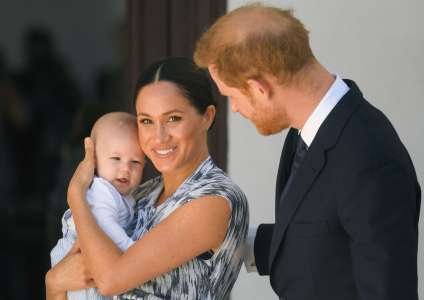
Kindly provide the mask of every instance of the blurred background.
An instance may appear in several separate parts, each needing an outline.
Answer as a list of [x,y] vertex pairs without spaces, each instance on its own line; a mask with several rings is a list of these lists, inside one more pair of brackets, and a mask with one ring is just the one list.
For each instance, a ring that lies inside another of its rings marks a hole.
[[[106,112],[114,110],[132,111],[133,96],[132,91],[139,72],[154,60],[171,55],[191,57],[197,37],[219,16],[228,10],[252,2],[244,0],[75,0],[2,0],[0,4],[0,221],[3,240],[0,249],[0,260],[3,266],[0,276],[0,299],[44,299],[44,275],[50,264],[49,252],[61,234],[60,218],[66,208],[66,189],[69,178],[82,156],[82,138],[88,134],[95,119]],[[424,9],[424,2],[419,0],[379,0],[371,1],[323,0],[318,2],[305,0],[269,1],[264,3],[293,9],[310,31],[313,50],[320,61],[333,72],[356,81],[370,102],[384,111],[391,120],[410,153],[422,187],[424,176],[424,124],[422,120],[424,87],[424,20],[420,14]],[[210,147],[214,160],[228,172],[247,194],[251,213],[251,223],[273,222],[274,190],[277,167],[285,132],[269,137],[260,137],[249,123],[238,115],[227,113],[227,102],[220,97],[218,119],[210,137]],[[233,291],[232,299],[277,299],[269,285],[268,278],[246,273],[243,268]],[[419,263],[420,282],[419,293],[424,297],[422,277],[424,259],[420,240]],[[145,179],[155,176],[155,172],[150,164]]]
[[123,92],[128,90],[124,82],[125,55],[126,9],[124,1],[49,1],[5,0],[0,2],[0,199],[0,214],[2,237],[0,257],[3,267],[0,276],[0,299],[44,299],[44,275],[50,264],[49,252],[61,233],[60,216],[66,208],[66,186],[73,169],[82,156],[81,139],[88,134],[93,122],[98,116],[109,110],[108,106],[127,107]]
[[[128,0],[55,1],[49,0],[1,0],[0,7],[0,220],[3,240],[0,249],[0,260],[3,266],[0,276],[0,299],[44,299],[44,276],[50,265],[49,252],[61,235],[61,217],[66,208],[66,187],[74,169],[83,156],[82,139],[90,133],[93,122],[101,115],[109,111],[133,111],[133,99],[132,90],[140,71],[155,60],[171,55],[192,57],[195,42],[202,32],[220,15],[226,12],[226,1],[180,1],[158,0],[150,1]],[[221,167],[226,168],[226,104],[222,103],[218,121],[209,139],[213,157]],[[144,181],[156,174],[150,164]]]

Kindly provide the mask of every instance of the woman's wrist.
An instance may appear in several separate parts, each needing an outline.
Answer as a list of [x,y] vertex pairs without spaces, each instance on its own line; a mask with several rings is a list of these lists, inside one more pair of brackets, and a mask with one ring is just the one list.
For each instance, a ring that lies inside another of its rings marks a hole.
[[77,199],[85,199],[86,188],[83,187],[78,185],[72,185],[70,186],[69,186],[67,194],[68,203],[71,207],[75,202],[76,201],[80,201]]

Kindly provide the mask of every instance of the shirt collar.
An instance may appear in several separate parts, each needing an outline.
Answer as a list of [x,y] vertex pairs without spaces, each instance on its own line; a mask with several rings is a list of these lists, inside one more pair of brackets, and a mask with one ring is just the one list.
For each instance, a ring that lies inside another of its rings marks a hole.
[[349,88],[346,83],[342,80],[340,76],[336,75],[336,79],[331,86],[318,105],[309,117],[300,132],[301,137],[308,147],[311,145],[320,127],[328,115],[331,111],[341,99],[349,90]]

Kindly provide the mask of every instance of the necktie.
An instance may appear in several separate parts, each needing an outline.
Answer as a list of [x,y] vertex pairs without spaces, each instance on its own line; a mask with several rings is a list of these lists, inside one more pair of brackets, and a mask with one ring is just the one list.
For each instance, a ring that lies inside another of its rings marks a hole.
[[285,197],[290,186],[291,185],[296,172],[301,164],[302,161],[307,151],[307,146],[303,140],[302,139],[300,135],[299,134],[296,149],[296,150],[292,163],[289,177],[280,197],[281,200],[278,203],[277,207],[281,205],[281,203]]
[[301,164],[302,161],[307,151],[307,146],[300,135],[299,135],[297,143],[296,150],[293,160],[290,173],[290,177],[293,177]]

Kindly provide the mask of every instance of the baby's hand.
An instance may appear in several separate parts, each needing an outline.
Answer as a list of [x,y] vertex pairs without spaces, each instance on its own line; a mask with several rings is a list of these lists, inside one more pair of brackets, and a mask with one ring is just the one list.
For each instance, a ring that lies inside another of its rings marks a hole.
[[68,201],[75,198],[80,198],[78,197],[74,197],[76,194],[80,196],[85,194],[89,187],[93,178],[94,174],[95,164],[94,149],[94,145],[92,139],[87,137],[84,141],[85,149],[85,155],[84,160],[80,162],[70,181],[68,188]]

